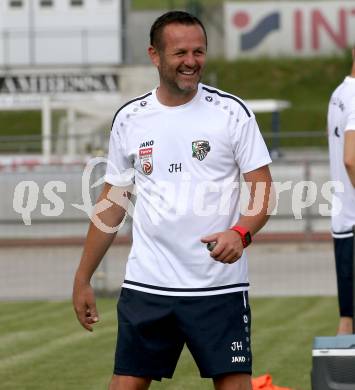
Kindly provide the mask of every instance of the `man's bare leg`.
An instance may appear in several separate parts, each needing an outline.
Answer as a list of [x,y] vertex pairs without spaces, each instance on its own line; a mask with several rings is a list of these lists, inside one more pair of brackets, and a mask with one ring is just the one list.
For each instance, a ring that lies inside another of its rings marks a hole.
[[340,335],[352,334],[353,332],[353,321],[351,317],[340,317],[340,319],[337,334]]
[[109,386],[109,390],[146,390],[150,387],[151,380],[150,378],[121,375],[113,375]]
[[241,374],[235,373],[237,374],[227,374],[223,376],[214,379],[214,386],[216,390],[252,390],[251,380],[251,376],[249,374],[239,373]]

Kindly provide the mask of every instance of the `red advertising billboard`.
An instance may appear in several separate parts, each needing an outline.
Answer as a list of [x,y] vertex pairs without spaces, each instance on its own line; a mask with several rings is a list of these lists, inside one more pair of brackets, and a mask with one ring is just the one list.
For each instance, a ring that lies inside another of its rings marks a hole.
[[243,3],[235,2],[226,2],[224,7],[225,23],[225,54],[228,59],[247,57],[268,56],[272,57],[279,56],[322,56],[342,53],[344,49],[355,44],[355,0],[344,1],[292,1]]

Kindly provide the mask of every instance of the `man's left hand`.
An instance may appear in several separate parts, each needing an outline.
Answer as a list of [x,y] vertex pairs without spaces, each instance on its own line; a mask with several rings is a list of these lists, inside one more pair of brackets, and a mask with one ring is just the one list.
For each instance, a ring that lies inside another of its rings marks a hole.
[[202,238],[200,242],[207,243],[205,244],[215,242],[216,244],[213,249],[210,253],[210,255],[214,260],[219,261],[223,263],[230,264],[236,262],[242,255],[244,249],[240,235],[236,232],[229,229],[223,232],[213,234]]

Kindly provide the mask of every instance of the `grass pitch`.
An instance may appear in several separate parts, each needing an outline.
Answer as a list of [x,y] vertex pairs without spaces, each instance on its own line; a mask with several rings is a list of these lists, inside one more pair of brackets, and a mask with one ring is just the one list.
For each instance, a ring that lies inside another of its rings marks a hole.
[[[99,299],[98,304],[101,320],[92,334],[81,328],[74,317],[70,302],[0,302],[0,367],[1,389],[8,390],[105,390],[112,371],[112,364],[115,345],[116,322],[115,299]],[[254,358],[254,376],[271,373],[276,385],[291,387],[296,390],[310,390],[311,353],[313,337],[317,335],[334,335],[337,321],[337,309],[336,298],[322,297],[303,298],[251,298],[253,331],[252,343]],[[165,389],[170,390],[207,390],[213,388],[210,381],[201,379],[189,352],[185,349],[182,354],[173,379],[154,384],[150,387],[154,390]]]

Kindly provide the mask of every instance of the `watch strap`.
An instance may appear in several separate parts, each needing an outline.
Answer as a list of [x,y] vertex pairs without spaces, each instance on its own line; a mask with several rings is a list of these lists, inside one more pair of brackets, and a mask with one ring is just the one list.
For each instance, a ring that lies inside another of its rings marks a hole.
[[252,238],[250,232],[245,228],[241,226],[237,225],[234,226],[229,229],[235,231],[240,235],[242,241],[243,247],[246,248],[252,242]]

